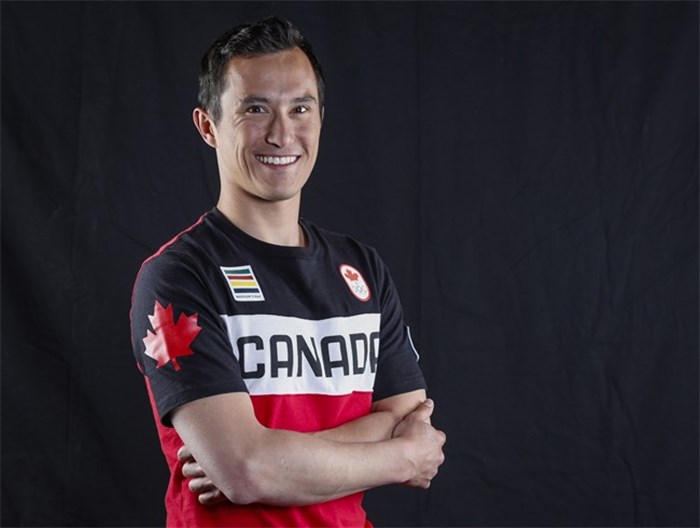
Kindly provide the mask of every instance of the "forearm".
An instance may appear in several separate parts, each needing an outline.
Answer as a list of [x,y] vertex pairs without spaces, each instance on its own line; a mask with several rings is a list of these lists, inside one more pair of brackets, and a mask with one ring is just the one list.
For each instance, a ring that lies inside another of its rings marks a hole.
[[[211,470],[215,474],[221,469],[222,492],[233,502],[258,502],[274,505],[303,505],[323,502],[382,485],[403,482],[411,477],[411,462],[404,454],[404,447],[400,439],[377,442],[351,443],[342,443],[289,431],[266,429],[258,440],[258,448],[244,468],[232,466]],[[241,480],[247,483],[241,497]],[[212,479],[215,483],[217,477],[213,475]]]
[[375,442],[390,439],[395,426],[409,413],[413,411],[418,405],[426,399],[426,392],[421,389],[381,400],[375,403],[370,414],[334,428],[313,433],[314,436],[338,442]]
[[[172,421],[178,433],[206,474],[231,502],[242,504],[256,502],[278,505],[301,505],[323,502],[372,487],[404,481],[410,478],[411,465],[404,440],[395,439],[378,442],[359,442],[343,443],[312,435],[263,427],[256,420],[247,396],[238,394],[227,394],[201,399],[184,406],[173,415]],[[374,417],[364,425],[375,422]]]
[[337,442],[346,443],[377,442],[390,439],[393,429],[400,422],[400,417],[389,411],[378,411],[352,421],[332,429],[315,432],[310,434],[317,437]]

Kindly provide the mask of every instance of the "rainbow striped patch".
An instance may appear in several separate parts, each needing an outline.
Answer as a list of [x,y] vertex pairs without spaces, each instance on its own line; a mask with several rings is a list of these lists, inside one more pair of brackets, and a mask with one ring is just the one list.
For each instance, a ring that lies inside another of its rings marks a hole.
[[220,267],[220,268],[226,279],[232,294],[235,301],[244,302],[249,302],[264,301],[265,298],[251,266],[245,265],[246,266],[228,267]]

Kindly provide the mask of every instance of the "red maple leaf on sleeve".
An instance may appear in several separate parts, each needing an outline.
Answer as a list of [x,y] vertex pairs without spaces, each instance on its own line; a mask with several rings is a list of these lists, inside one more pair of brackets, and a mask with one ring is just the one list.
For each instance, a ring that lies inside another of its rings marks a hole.
[[148,330],[147,335],[143,340],[146,347],[145,354],[157,361],[157,368],[161,368],[171,361],[175,370],[181,370],[176,358],[194,354],[190,346],[201,330],[198,324],[198,313],[187,317],[183,312],[175,322],[172,305],[163,306],[156,300],[154,308],[154,314],[148,316],[154,331]]
[[345,276],[351,281],[356,281],[359,277],[360,276],[356,273],[355,273],[349,269],[347,269],[345,273]]

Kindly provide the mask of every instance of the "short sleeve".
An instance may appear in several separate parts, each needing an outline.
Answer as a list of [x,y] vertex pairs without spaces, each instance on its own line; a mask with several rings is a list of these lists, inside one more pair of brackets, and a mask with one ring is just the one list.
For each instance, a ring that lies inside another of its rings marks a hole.
[[245,392],[246,388],[223,322],[207,289],[202,270],[176,255],[166,253],[144,263],[137,277],[132,297],[131,320],[132,349],[141,371],[148,379],[159,416],[163,425],[170,426],[171,412],[183,404],[205,397],[228,392]]
[[379,259],[379,280],[381,291],[381,314],[380,345],[377,362],[377,372],[372,400],[377,401],[385,398],[420,389],[426,389],[426,383],[418,362],[419,356],[413,345],[408,326],[404,322],[403,311],[397,291],[386,265]]

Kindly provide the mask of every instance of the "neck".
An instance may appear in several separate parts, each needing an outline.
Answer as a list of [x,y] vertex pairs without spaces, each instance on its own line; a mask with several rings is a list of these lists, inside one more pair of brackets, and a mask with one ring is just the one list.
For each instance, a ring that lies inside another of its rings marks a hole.
[[262,200],[258,200],[253,203],[249,200],[237,200],[232,197],[227,198],[222,195],[217,203],[217,207],[228,220],[247,234],[257,239],[270,244],[282,246],[301,247],[306,245],[304,233],[299,223],[300,199],[298,195],[292,199],[276,202],[269,202]]

